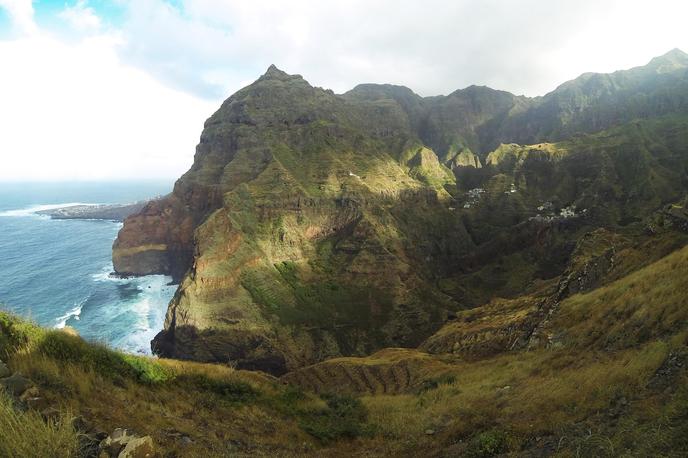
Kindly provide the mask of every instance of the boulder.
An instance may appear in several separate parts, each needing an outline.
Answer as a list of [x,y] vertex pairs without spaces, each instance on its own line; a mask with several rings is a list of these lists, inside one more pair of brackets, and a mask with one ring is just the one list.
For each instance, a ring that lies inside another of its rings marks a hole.
[[145,437],[135,438],[130,440],[120,454],[118,458],[153,458],[156,454],[155,444],[150,436],[143,436]]
[[27,390],[33,386],[33,382],[20,374],[21,373],[16,373],[9,377],[0,380],[0,385],[11,395],[15,397],[19,397],[23,395]]
[[140,437],[125,429],[117,428],[112,434],[103,440],[100,444],[100,453],[99,457],[106,458],[148,458],[157,456],[155,445],[152,438],[149,436]]
[[121,452],[130,441],[137,438],[126,429],[118,428],[113,431],[113,433],[102,441],[100,445],[101,451],[101,456],[114,458],[119,456]]

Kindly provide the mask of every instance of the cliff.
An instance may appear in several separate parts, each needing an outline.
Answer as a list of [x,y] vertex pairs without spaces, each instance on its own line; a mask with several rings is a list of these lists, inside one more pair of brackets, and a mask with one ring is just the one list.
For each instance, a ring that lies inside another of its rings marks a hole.
[[[542,98],[530,99],[475,86],[444,97],[422,98],[402,86],[362,85],[342,96],[310,85],[300,75],[288,75],[273,66],[254,83],[231,96],[205,124],[192,168],[178,180],[172,194],[127,219],[112,250],[116,272],[124,274],[170,273],[181,283],[168,311],[164,330],[154,339],[153,348],[160,355],[204,361],[231,361],[241,367],[279,374],[333,357],[366,355],[387,346],[417,346],[463,309],[479,306],[496,297],[512,298],[535,294],[540,285],[566,273],[579,237],[601,226],[616,232],[639,231],[660,206],[685,196],[685,171],[688,164],[687,125],[680,92],[686,80],[682,54],[676,53],[610,78],[618,83],[602,92],[586,75]],[[635,121],[613,113],[629,91],[642,92]],[[600,123],[587,123],[597,106],[610,110]],[[670,91],[680,91],[670,105],[662,102]],[[548,123],[554,117],[564,123],[557,128]],[[576,88],[570,105],[562,102]]]

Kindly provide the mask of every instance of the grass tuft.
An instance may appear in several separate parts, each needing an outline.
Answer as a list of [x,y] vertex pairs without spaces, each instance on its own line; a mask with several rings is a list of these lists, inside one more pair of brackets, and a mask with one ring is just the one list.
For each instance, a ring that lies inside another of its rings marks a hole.
[[77,456],[79,445],[77,433],[72,427],[70,415],[62,415],[59,419],[46,421],[39,414],[34,411],[21,412],[15,408],[13,401],[0,390],[0,456],[6,457],[59,458],[65,458]]

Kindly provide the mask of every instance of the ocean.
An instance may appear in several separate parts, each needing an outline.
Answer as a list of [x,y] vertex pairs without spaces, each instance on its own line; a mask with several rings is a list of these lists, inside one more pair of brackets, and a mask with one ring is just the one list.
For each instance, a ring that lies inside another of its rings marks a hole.
[[37,210],[60,207],[72,203],[129,203],[169,193],[173,182],[118,183],[0,183],[0,309],[12,312],[46,327],[60,328],[71,325],[84,339],[106,343],[112,347],[133,353],[150,354],[150,340],[162,329],[167,306],[176,289],[170,277],[157,275],[126,279],[112,278],[111,247],[122,224],[118,222],[91,220],[55,220],[35,214]]

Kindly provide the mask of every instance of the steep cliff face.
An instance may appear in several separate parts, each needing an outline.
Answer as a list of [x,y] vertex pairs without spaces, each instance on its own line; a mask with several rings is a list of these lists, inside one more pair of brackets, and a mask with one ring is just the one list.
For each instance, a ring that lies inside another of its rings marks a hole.
[[[160,354],[209,361],[235,361],[241,367],[261,369],[276,373],[329,357],[347,354],[364,354],[389,344],[415,345],[437,328],[457,304],[431,284],[434,259],[458,254],[467,243],[465,231],[449,209],[450,196],[443,186],[453,184],[454,177],[431,150],[424,149],[407,123],[403,111],[382,104],[374,113],[327,91],[312,87],[299,76],[290,76],[272,67],[256,83],[232,96],[206,124],[192,169],[180,179],[167,202],[178,207],[145,212],[126,222],[114,253],[122,258],[122,246],[138,246],[126,237],[148,224],[159,231],[141,239],[142,250],[160,240],[160,253],[174,257],[166,240],[185,240],[196,252],[169,310],[165,328],[153,345]],[[206,203],[201,212],[193,201],[197,188],[223,193],[221,202],[215,210]],[[193,237],[179,231],[174,218],[196,229]],[[145,256],[131,256],[147,267]],[[432,225],[435,230],[422,231],[423,224]],[[171,215],[168,227],[164,215]]]
[[[176,183],[173,193],[126,220],[112,251],[116,271],[123,274],[172,273],[181,283],[169,308],[164,330],[154,339],[153,348],[161,355],[205,361],[231,361],[244,368],[259,369],[278,374],[332,357],[369,354],[386,346],[417,346],[462,309],[488,303],[493,297],[535,297],[543,284],[569,271],[578,238],[600,226],[632,231],[664,204],[683,198],[688,167],[688,123],[684,117],[665,115],[660,106],[650,117],[598,133],[526,146],[500,141],[490,153],[484,148],[509,133],[509,123],[522,122],[529,130],[539,118],[521,118],[544,102],[484,88],[471,87],[445,97],[421,98],[406,88],[386,85],[362,85],[342,96],[311,86],[302,78],[271,67],[259,80],[230,97],[206,123],[192,168]],[[666,71],[674,78],[682,67],[680,62]]]

